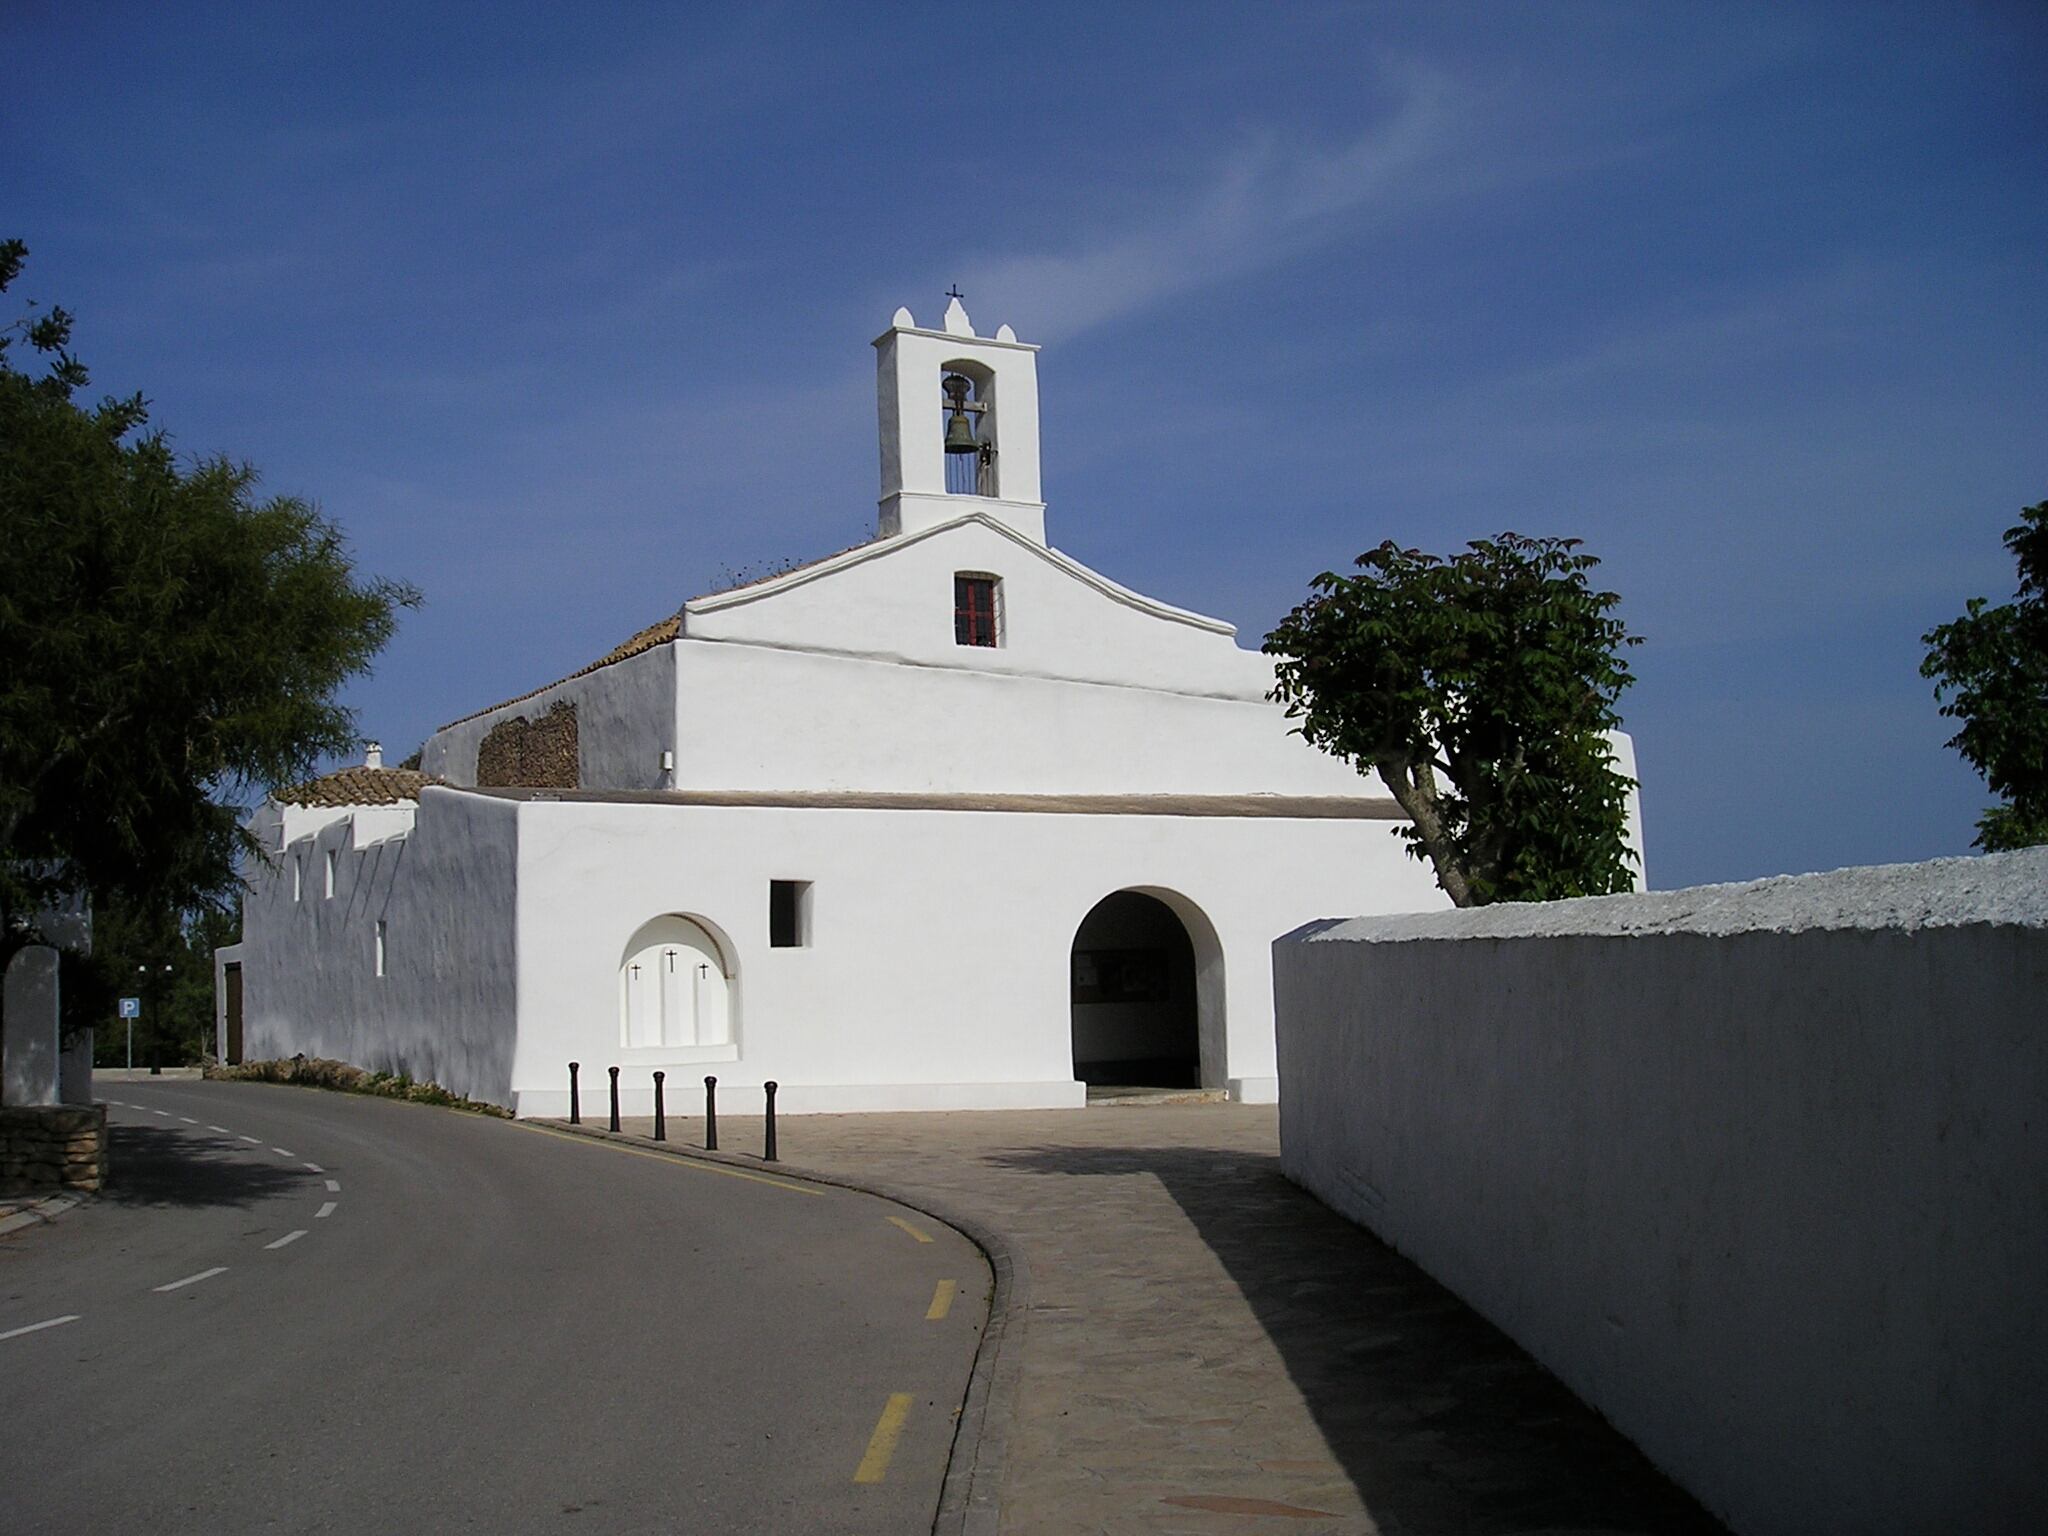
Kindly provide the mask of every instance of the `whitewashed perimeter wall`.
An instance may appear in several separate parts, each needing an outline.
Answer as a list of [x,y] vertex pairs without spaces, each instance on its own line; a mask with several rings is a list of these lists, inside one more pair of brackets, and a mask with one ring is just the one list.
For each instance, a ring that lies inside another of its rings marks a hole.
[[1283,1164],[1291,1177],[1404,1252],[1512,1336],[1745,1536],[1817,1532],[2038,1531],[2048,1491],[2048,850],[1587,901],[1319,925],[1275,945]]
[[536,721],[558,702],[569,702],[577,708],[581,787],[641,791],[665,786],[660,754],[675,747],[675,666],[672,646],[663,644],[625,660],[552,685],[537,694],[441,729],[423,745],[421,767],[425,772],[459,785],[474,785],[479,745],[493,727],[516,716]]
[[[340,814],[316,834],[286,845],[276,866],[252,869],[239,956],[243,967],[245,1057],[256,1061],[302,1053],[433,1081],[476,1099],[509,1104],[517,1021],[515,983],[516,807],[508,803],[429,787],[423,808],[381,807]],[[386,923],[386,975],[375,975],[376,922]],[[325,854],[336,852],[336,894],[325,896]],[[303,861],[295,900],[292,862]]]

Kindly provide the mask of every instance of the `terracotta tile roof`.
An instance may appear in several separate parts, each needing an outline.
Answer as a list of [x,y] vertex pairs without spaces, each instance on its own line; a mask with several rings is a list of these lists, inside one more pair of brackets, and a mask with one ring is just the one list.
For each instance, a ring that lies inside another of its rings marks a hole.
[[273,798],[281,804],[317,807],[343,807],[396,804],[402,801],[418,801],[423,786],[442,783],[440,779],[411,769],[373,768],[356,765],[317,778],[303,784],[275,790]]
[[440,727],[444,730],[532,699],[563,683],[625,660],[678,638],[681,631],[681,615],[678,613],[640,630],[597,660],[559,679],[524,693],[472,712]]

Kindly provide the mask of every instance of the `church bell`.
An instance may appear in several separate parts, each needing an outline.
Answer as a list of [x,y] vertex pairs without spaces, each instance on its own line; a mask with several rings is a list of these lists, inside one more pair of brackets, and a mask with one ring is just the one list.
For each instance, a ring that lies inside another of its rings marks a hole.
[[943,379],[942,388],[948,400],[949,417],[944,440],[944,452],[950,455],[974,454],[979,448],[966,399],[970,384],[966,378],[956,373]]

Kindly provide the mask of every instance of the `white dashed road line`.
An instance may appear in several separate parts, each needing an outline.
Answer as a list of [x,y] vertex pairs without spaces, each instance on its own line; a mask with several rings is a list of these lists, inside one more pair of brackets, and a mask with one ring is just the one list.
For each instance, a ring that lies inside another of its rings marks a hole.
[[[152,1289],[160,1293],[174,1291],[226,1272],[227,1266],[217,1266]],[[0,1341],[80,1320],[76,1314],[53,1319],[0,1333]],[[296,1229],[263,1246],[268,1251],[280,1249],[309,1234],[307,1229]],[[328,1200],[319,1207],[314,1219],[327,1219],[338,1207],[338,1201]],[[281,1157],[298,1161],[297,1154],[285,1148],[273,1145],[269,1150]],[[329,1194],[339,1194],[342,1186],[336,1179],[326,1178],[324,1182]],[[313,1173],[321,1174],[325,1171],[321,1164],[302,1160],[302,1166]],[[239,1133],[238,1140],[257,1146],[264,1145],[258,1137]],[[208,1125],[207,1129],[222,1135],[238,1135],[225,1126]],[[147,1108],[109,1099],[105,1102],[113,1107]],[[201,1123],[192,1117],[176,1116],[184,1124],[195,1125]],[[152,1113],[165,1118],[173,1118],[170,1111],[155,1108]]]
[[216,1266],[173,1282],[152,1288],[160,1293],[173,1291],[226,1272],[227,1266]]
[[80,1315],[71,1314],[16,1328],[0,1333],[0,1341],[6,1340],[52,1328],[80,1320]]

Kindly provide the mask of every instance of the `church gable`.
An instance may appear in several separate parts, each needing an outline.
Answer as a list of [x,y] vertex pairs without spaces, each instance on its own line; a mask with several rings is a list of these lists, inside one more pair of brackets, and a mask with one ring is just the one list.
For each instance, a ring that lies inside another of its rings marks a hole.
[[1233,626],[1138,595],[996,520],[972,511],[941,526],[876,542],[752,586],[693,600],[684,610],[684,637],[873,657],[919,664],[1205,693],[1263,696],[1271,677],[1265,658],[1238,650]]

